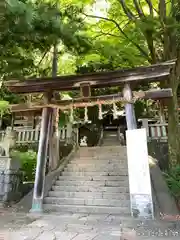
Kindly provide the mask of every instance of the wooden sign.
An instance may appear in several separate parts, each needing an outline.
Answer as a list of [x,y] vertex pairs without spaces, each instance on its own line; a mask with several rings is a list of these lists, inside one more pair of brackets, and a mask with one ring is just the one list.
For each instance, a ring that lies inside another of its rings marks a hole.
[[84,84],[82,84],[80,85],[81,97],[90,97],[91,95],[91,91],[90,84],[88,83]]
[[152,219],[154,218],[153,207],[151,187],[150,175],[149,166],[148,156],[147,143],[146,129],[137,129],[131,130],[126,131],[127,147],[128,166],[129,180],[130,195],[131,205],[131,215],[136,218],[143,218]]

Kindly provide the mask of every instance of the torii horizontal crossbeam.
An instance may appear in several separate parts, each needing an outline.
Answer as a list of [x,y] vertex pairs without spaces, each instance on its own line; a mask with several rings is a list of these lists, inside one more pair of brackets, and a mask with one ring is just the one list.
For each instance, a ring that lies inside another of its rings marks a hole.
[[[10,107],[12,112],[21,112],[38,111],[45,107],[59,108],[63,110],[66,109],[70,108],[71,104],[75,107],[77,107],[92,106],[96,105],[100,103],[105,104],[111,104],[111,102],[123,102],[123,97],[122,93],[118,93],[118,94],[107,95],[84,98],[76,98],[72,100],[62,100],[58,101],[52,100],[51,101],[48,105],[43,103],[19,104],[11,105]],[[156,100],[160,99],[164,99],[172,97],[172,90],[170,89],[160,89],[158,90],[153,90],[138,92],[133,92],[133,97],[136,99],[152,99]]]
[[130,82],[155,81],[161,81],[166,80],[170,74],[170,70],[174,65],[176,61],[170,61],[168,62],[162,63],[154,65],[143,67],[139,67],[132,69],[124,69],[116,71],[106,72],[101,72],[88,74],[78,75],[61,76],[48,78],[40,78],[32,79],[21,81],[9,81],[4,83],[7,88],[12,92],[17,93],[32,93],[38,92],[61,91],[69,91],[75,89],[79,89],[80,83],[85,82],[89,82],[92,88],[102,88],[107,87],[118,86],[127,82],[132,83]]

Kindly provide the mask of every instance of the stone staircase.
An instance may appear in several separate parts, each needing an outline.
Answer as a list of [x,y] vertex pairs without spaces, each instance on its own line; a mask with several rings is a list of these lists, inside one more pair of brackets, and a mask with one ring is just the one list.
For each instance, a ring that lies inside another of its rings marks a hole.
[[104,145],[100,147],[84,148],[80,148],[73,160],[66,167],[59,177],[49,194],[44,200],[44,207],[47,211],[79,213],[114,214],[120,214],[124,216],[130,216],[130,200],[129,195],[128,172],[127,165],[126,148],[115,144],[114,138],[117,139],[115,135],[112,138],[111,133],[105,134]]
[[103,146],[119,146],[120,144],[120,142],[118,140],[117,130],[112,131],[112,130],[110,131],[104,131]]

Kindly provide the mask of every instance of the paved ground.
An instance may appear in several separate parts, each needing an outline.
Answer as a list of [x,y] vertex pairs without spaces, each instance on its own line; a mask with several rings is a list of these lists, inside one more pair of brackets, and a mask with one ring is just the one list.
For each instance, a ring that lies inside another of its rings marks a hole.
[[[122,239],[131,240],[141,239],[141,237],[137,234],[141,232],[141,227],[139,227],[136,233],[132,231],[131,221],[127,223],[126,219],[111,215],[72,214],[68,214],[54,215],[47,214],[42,216],[33,216],[28,214],[22,213],[18,213],[14,211],[0,211],[0,240],[68,240],[118,240]],[[162,239],[179,239],[180,234],[177,229],[173,231],[171,230],[167,232],[166,230],[166,226],[165,224],[159,233],[154,235],[154,233],[147,227],[145,236],[146,236],[145,240],[155,239],[159,239],[159,237]],[[156,227],[156,221],[153,226]],[[164,235],[167,233],[167,236]]]
[[101,215],[96,215],[68,214],[62,214],[61,216],[53,215],[46,215],[39,217],[37,216],[36,218],[28,215],[14,212],[1,213],[0,220],[0,239],[5,239],[12,240],[16,239],[20,240],[24,239],[29,240],[47,240],[61,240],[59,239],[66,240],[113,240],[120,239],[120,222],[119,218],[115,216]]

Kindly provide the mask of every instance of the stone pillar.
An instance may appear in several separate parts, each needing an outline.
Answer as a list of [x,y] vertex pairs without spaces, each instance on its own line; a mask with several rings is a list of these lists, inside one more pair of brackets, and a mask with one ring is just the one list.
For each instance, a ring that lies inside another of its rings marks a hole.
[[142,119],[142,128],[145,128],[146,129],[147,137],[149,137],[149,126],[148,119]]
[[[125,112],[126,116],[127,128],[128,130],[137,129],[137,125],[135,116],[134,105],[131,103],[126,103],[125,106]],[[123,95],[124,99],[128,101],[132,101],[132,92],[129,84],[125,84],[123,91]]]
[[50,127],[52,119],[52,110],[49,108],[47,107],[43,109],[42,114],[42,119],[41,126],[39,143],[37,160],[36,171],[34,187],[33,199],[32,204],[32,209],[29,211],[34,212],[42,212],[43,210],[42,206],[43,204],[44,185],[45,179],[45,172],[47,156],[48,146],[49,137],[50,131]]

